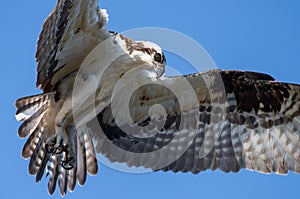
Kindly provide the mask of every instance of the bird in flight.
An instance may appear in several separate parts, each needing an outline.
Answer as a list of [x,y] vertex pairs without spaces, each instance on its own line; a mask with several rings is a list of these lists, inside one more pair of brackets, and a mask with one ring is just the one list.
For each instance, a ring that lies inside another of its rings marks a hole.
[[188,75],[168,77],[164,75],[166,59],[161,48],[154,43],[146,41],[135,41],[121,34],[107,30],[108,15],[104,9],[99,9],[98,0],[57,0],[56,6],[44,23],[38,42],[36,55],[37,63],[37,78],[36,85],[42,90],[41,94],[18,99],[15,103],[17,120],[23,122],[17,131],[20,138],[28,138],[22,150],[22,157],[29,160],[29,173],[35,176],[38,183],[45,174],[49,177],[48,186],[49,193],[53,194],[57,185],[62,196],[68,191],[73,191],[77,182],[81,185],[85,184],[87,173],[94,176],[98,171],[97,154],[103,154],[112,162],[125,163],[129,166],[150,168],[154,171],[165,171],[198,173],[209,169],[214,170],[219,169],[225,172],[237,172],[244,168],[264,173],[286,174],[289,170],[300,174],[300,85],[278,82],[268,75],[254,72],[213,70]]

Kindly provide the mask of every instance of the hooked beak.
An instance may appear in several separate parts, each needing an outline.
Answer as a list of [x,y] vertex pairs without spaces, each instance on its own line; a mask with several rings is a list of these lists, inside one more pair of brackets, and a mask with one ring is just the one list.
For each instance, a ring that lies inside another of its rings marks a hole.
[[161,77],[165,72],[165,66],[162,64],[158,64],[154,62],[153,63],[153,67],[158,77]]

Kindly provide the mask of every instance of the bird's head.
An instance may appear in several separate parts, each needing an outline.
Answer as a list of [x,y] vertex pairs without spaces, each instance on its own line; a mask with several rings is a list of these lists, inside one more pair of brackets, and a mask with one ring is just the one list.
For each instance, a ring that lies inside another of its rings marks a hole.
[[[109,31],[113,36],[115,38],[115,42],[119,44],[122,48],[130,57],[130,65],[134,66],[139,65],[146,66],[147,70],[151,70],[155,72],[158,77],[160,77],[164,74],[165,70],[166,63],[166,59],[164,55],[163,51],[160,46],[152,42],[148,41],[137,41],[129,38],[123,35],[113,31]],[[134,62],[136,63],[132,63],[132,59]]]
[[133,51],[132,55],[136,60],[140,60],[148,64],[153,66],[154,71],[156,72],[159,77],[163,75],[165,71],[166,60],[163,52],[161,48],[156,44],[152,42],[146,41],[140,41],[142,42],[138,42],[138,46],[137,46],[136,50]]
[[146,41],[132,41],[128,46],[127,50],[132,58],[136,61],[151,67],[152,68],[150,69],[155,71],[158,77],[162,76],[164,74],[165,70],[166,63],[166,59],[162,50],[158,45],[152,42]]

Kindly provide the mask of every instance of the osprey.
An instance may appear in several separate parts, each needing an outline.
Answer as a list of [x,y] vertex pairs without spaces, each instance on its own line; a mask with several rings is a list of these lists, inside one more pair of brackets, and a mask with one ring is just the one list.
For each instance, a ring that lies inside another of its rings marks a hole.
[[85,183],[87,173],[95,175],[98,170],[96,154],[101,153],[113,162],[122,162],[130,166],[141,166],[157,171],[190,172],[197,173],[209,169],[219,169],[225,172],[237,172],[243,168],[264,173],[274,172],[278,174],[286,174],[289,170],[300,174],[300,85],[277,82],[269,75],[254,72],[213,70],[184,76],[166,77],[164,73],[166,60],[161,48],[152,42],[136,41],[115,32],[108,31],[106,27],[108,16],[105,10],[98,8],[98,0],[58,0],[56,6],[44,23],[37,45],[37,85],[41,88],[43,94],[21,98],[14,103],[17,108],[16,119],[23,122],[18,131],[20,138],[28,138],[22,150],[22,157],[29,160],[29,173],[36,176],[36,182],[41,180],[45,172],[49,175],[48,190],[50,194],[54,193],[57,183],[62,196],[68,190],[73,191],[77,181],[81,186]]

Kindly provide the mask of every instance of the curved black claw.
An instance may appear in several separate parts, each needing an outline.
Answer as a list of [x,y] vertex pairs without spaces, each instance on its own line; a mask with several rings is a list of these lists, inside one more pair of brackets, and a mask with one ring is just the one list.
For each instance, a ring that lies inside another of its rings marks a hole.
[[56,146],[58,147],[54,147],[53,154],[60,154],[64,152],[64,151],[62,146]]
[[47,153],[49,153],[53,155],[56,154],[60,154],[67,150],[67,146],[63,146],[62,143],[62,141],[58,142],[56,142],[57,140],[57,138],[50,138],[48,139],[52,139],[48,141],[50,142],[46,142],[45,148]]
[[65,160],[61,161],[61,165],[64,169],[69,170],[73,169],[74,168],[73,157],[71,157]]

